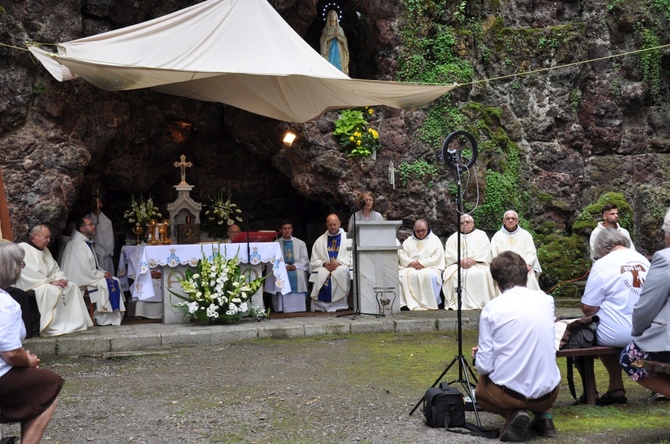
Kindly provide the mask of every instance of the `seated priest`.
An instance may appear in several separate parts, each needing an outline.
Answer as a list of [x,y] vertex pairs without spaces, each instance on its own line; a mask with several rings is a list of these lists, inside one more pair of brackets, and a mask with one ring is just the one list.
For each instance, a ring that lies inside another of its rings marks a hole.
[[405,240],[399,253],[399,264],[400,308],[406,310],[420,310],[437,309],[441,301],[440,293],[442,282],[442,274],[445,264],[444,249],[441,241],[431,230],[425,220],[420,219],[415,222],[412,235]]
[[[489,269],[491,257],[491,249],[488,237],[484,231],[476,229],[473,217],[469,214],[465,214],[460,217],[460,239],[461,289],[461,309],[466,310],[482,309],[497,293]],[[444,309],[458,309],[458,296],[457,292],[458,282],[458,233],[453,233],[445,243],[446,268],[443,274],[443,292],[445,300]]]
[[275,288],[266,290],[273,294],[272,301],[274,311],[288,313],[306,311],[306,304],[307,286],[310,263],[307,248],[305,242],[292,236],[293,228],[291,222],[286,221],[280,226],[281,237],[277,240],[281,247],[291,289],[290,293],[283,295]]
[[520,255],[526,260],[528,271],[528,281],[527,288],[535,290],[540,290],[538,280],[542,270],[537,255],[536,248],[531,234],[527,231],[519,226],[519,214],[512,210],[504,212],[502,228],[494,234],[491,240],[491,254],[492,260],[504,251],[512,251]]
[[20,277],[15,286],[26,291],[34,290],[40,314],[40,336],[56,336],[84,330],[93,325],[84,302],[82,293],[78,285],[68,280],[52,256],[47,246],[50,241],[51,232],[46,225],[38,224],[30,231],[30,241],[18,244],[25,252],[24,267]]
[[124,297],[118,279],[112,276],[110,272],[102,270],[96,256],[93,241],[96,231],[96,226],[89,217],[84,217],[77,220],[74,233],[63,251],[61,262],[61,268],[66,275],[81,288],[87,290],[92,304],[95,304],[94,318],[98,325],[120,325],[125,312]]
[[317,239],[313,246],[312,251],[310,265],[312,272],[310,279],[313,284],[311,295],[311,311],[321,311],[332,312],[348,308],[348,296],[351,278],[349,268],[352,262],[351,253],[351,240],[347,238],[346,232],[342,229],[339,217],[335,213],[327,216],[326,223],[327,231]]

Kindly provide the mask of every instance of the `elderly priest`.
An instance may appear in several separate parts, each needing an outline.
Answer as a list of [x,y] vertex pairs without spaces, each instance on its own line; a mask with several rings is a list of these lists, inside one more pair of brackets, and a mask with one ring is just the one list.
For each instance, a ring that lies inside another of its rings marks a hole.
[[93,325],[84,302],[82,292],[76,284],[67,280],[66,276],[60,269],[47,247],[50,240],[50,229],[45,225],[40,224],[31,229],[29,242],[25,242],[18,244],[25,252],[25,266],[15,286],[24,290],[34,290],[41,317],[40,322],[40,336],[56,336],[84,330]]
[[312,300],[311,311],[323,311],[332,312],[349,307],[347,301],[350,285],[350,275],[349,268],[352,262],[350,247],[351,247],[351,240],[347,238],[346,232],[340,227],[341,223],[339,217],[335,214],[330,214],[326,220],[327,231],[317,239],[312,248],[310,266],[312,273],[310,280],[314,283],[311,295]]
[[112,276],[110,272],[102,270],[97,260],[94,245],[92,241],[96,232],[96,226],[89,217],[77,219],[76,228],[71,239],[65,247],[61,260],[62,269],[70,279],[82,288],[88,290],[91,303],[96,306],[94,315],[95,321],[98,325],[120,325],[125,311],[124,300],[118,280]]
[[400,303],[401,309],[410,310],[420,310],[437,309],[441,301],[440,295],[442,280],[442,274],[445,264],[444,248],[441,241],[431,230],[425,220],[420,219],[415,222],[412,235],[405,240],[399,253],[399,263]]
[[458,309],[458,296],[457,292],[458,282],[458,246],[460,242],[461,286],[461,309],[466,310],[482,309],[497,293],[489,269],[491,258],[491,248],[489,239],[484,231],[476,229],[473,217],[469,214],[465,214],[460,217],[460,231],[451,235],[445,243],[446,268],[443,274],[443,292],[445,300],[445,309]]

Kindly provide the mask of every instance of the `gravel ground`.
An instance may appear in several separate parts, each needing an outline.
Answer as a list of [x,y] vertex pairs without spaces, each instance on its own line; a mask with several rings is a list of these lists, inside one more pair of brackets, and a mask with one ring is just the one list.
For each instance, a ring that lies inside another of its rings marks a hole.
[[[62,375],[67,380],[55,415],[42,442],[67,444],[92,443],[416,443],[453,442],[464,443],[480,443],[497,441],[455,434],[425,426],[420,408],[410,417],[409,411],[423,394],[411,385],[398,382],[405,375],[388,370],[390,365],[376,367],[374,354],[349,337],[283,341],[258,341],[215,347],[191,347],[144,353],[98,357],[49,358],[42,365]],[[594,441],[594,435],[564,434],[551,443]],[[629,437],[598,434],[601,442],[644,442],[644,436],[637,435],[633,441]],[[499,428],[503,419],[483,412],[480,419],[485,426]],[[18,425],[2,425],[3,435],[18,435]],[[417,375],[429,385],[438,375]]]

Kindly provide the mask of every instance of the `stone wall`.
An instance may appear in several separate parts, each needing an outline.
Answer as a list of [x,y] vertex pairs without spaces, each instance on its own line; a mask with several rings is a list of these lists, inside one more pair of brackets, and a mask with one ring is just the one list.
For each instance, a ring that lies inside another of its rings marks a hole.
[[[295,127],[305,139],[330,148],[304,144],[286,150],[280,143],[287,124],[222,105],[170,97],[147,90],[115,93],[102,91],[81,80],[57,83],[27,52],[3,46],[0,50],[0,165],[3,169],[15,236],[20,240],[34,223],[47,222],[57,231],[86,210],[92,189],[102,188],[106,210],[119,229],[132,194],[152,194],[162,208],[177,196],[172,187],[179,181],[179,171],[171,165],[184,153],[195,166],[186,172],[196,199],[205,202],[209,194],[224,186],[248,215],[252,229],[274,227],[283,217],[295,220],[299,236],[320,225],[329,211],[348,219],[358,189],[372,189],[378,196],[378,209],[389,219],[403,219],[405,234],[416,218],[426,218],[444,239],[452,232],[456,217],[453,194],[456,178],[436,157],[441,148],[422,141],[417,135],[427,120],[426,109],[406,111],[378,107],[375,121],[383,142],[376,160],[348,158],[332,137],[337,111]],[[663,54],[659,91],[652,91],[637,54],[583,64],[578,62],[641,49],[643,29],[652,29],[662,44],[670,40],[666,12],[628,0],[562,1],[503,0],[499,1],[468,1],[458,22],[453,7],[436,19],[459,29],[459,23],[480,25],[481,35],[461,31],[455,50],[472,64],[476,79],[494,79],[457,87],[448,97],[457,108],[474,103],[500,110],[500,120],[491,124],[519,147],[522,161],[520,191],[528,194],[521,211],[530,224],[569,234],[579,211],[607,191],[622,191],[635,210],[634,243],[647,254],[662,246],[656,231],[665,208],[670,205],[668,176],[670,170],[667,86],[668,56]],[[3,6],[0,16],[0,42],[23,48],[26,40],[48,43],[65,41],[137,23],[197,3],[191,0],[133,1],[103,0],[17,0]],[[406,12],[400,0],[341,1],[346,16],[342,23],[352,47],[352,77],[394,79],[403,42],[400,33]],[[310,45],[317,46],[321,3],[314,0],[275,0],[270,2]],[[438,177],[430,184],[416,180],[391,188],[388,166],[419,159],[438,165]],[[497,169],[495,152],[482,153],[478,168],[483,203],[486,199],[485,171]],[[537,70],[570,65],[543,73]]]

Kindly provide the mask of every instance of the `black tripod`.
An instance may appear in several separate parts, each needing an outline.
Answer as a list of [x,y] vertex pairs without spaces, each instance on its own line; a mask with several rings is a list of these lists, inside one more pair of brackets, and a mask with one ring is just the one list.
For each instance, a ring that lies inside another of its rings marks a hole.
[[[356,211],[353,211],[353,222],[352,246],[353,269],[354,277],[353,281],[354,287],[353,299],[354,299],[354,314],[342,314],[335,317],[350,316],[352,320],[361,315],[380,317],[380,314],[367,313],[361,312],[360,285],[359,257],[358,256],[358,234],[356,228]],[[361,207],[365,205],[365,201],[360,201]],[[347,227],[351,229],[352,227]]]
[[[458,378],[448,382],[449,386],[459,382],[470,399],[468,406],[472,408],[475,415],[477,426],[482,427],[476,404],[474,388],[478,380],[463,354],[462,325],[462,293],[461,238],[462,234],[460,228],[461,216],[463,212],[463,208],[461,196],[462,192],[461,171],[470,167],[475,162],[477,155],[477,146],[473,136],[464,131],[458,131],[448,135],[443,144],[443,157],[448,166],[456,171],[457,179],[457,193],[455,202],[457,210],[456,221],[457,245],[457,331],[458,353],[435,381],[431,387],[437,386],[450,369],[456,364],[458,365]],[[462,145],[457,137],[465,137],[467,142],[471,144],[472,153],[469,161],[463,164],[462,151]],[[423,399],[421,399],[410,412],[411,416],[420,405]],[[450,144],[455,139],[455,150]]]

